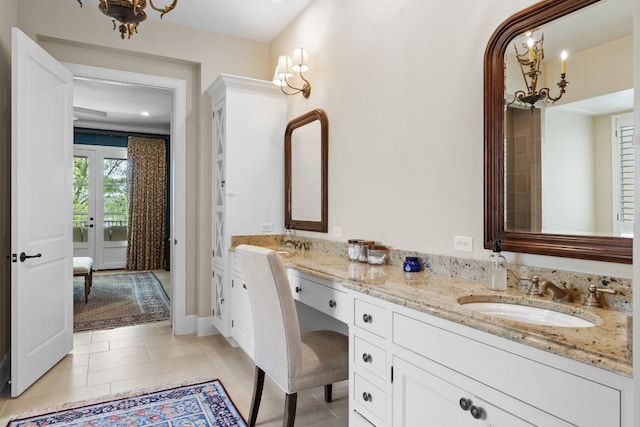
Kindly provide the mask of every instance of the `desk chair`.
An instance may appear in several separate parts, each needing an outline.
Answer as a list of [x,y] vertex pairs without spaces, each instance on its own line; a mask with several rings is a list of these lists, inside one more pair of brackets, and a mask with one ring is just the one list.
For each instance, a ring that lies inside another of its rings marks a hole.
[[247,284],[250,305],[253,318],[255,341],[255,381],[249,419],[249,427],[255,426],[263,389],[265,372],[285,393],[285,412],[283,422],[284,427],[294,427],[298,391],[323,385],[325,389],[325,401],[330,402],[332,398],[332,383],[348,379],[348,337],[333,331],[320,331],[300,332],[295,303],[285,269],[276,251],[256,246],[240,245],[236,249]]

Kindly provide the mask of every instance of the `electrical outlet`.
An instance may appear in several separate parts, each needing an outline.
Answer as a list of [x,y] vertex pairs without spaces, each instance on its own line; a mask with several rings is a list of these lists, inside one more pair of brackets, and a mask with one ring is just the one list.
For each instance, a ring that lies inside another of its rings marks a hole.
[[336,237],[341,237],[342,235],[342,228],[340,227],[334,227],[333,230],[333,235]]
[[272,232],[273,230],[273,224],[271,223],[264,223],[260,225],[260,228],[261,232],[265,233],[266,232]]
[[454,242],[453,246],[454,250],[468,252],[472,252],[473,248],[473,238],[471,237],[458,236],[454,236]]

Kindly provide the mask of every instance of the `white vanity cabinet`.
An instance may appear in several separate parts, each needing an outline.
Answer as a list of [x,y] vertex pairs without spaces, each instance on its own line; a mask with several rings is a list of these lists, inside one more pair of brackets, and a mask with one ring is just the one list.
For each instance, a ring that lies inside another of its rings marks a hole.
[[370,296],[354,292],[354,317],[350,329],[350,352],[352,364],[350,382],[351,403],[350,422],[355,425],[373,425],[378,427],[467,426],[517,427],[524,426],[559,427],[573,426],[590,427],[619,427],[624,425],[631,404],[631,379],[542,351]]
[[284,225],[283,198],[283,145],[286,122],[286,101],[280,90],[270,82],[222,74],[206,90],[212,101],[213,112],[212,133],[212,172],[213,184],[212,207],[213,276],[212,283],[212,322],[221,333],[228,337],[231,330],[229,315],[233,309],[231,302],[231,271],[226,258],[232,236],[282,233]]

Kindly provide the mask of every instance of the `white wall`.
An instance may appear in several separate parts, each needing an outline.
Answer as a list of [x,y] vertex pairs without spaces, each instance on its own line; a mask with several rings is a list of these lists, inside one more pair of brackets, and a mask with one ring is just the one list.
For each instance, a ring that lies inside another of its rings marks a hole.
[[[591,117],[549,108],[545,110],[545,131],[542,143],[542,231],[550,233],[570,233],[574,234],[591,233],[595,230],[595,203],[594,135],[594,131]],[[567,193],[572,196],[567,199]]]
[[[314,108],[323,108],[327,113],[330,125],[329,172],[329,234],[323,237],[339,240],[354,238],[374,239],[397,248],[486,260],[490,252],[483,250],[483,58],[486,45],[494,29],[512,14],[534,3],[528,0],[478,2],[474,0],[447,2],[432,0],[382,0],[374,2],[363,0],[315,0],[294,22],[271,43],[271,71],[275,68],[278,54],[288,54],[299,45],[309,50],[311,68],[308,75],[314,89],[308,101],[299,96],[289,98],[290,119]],[[506,254],[510,261],[540,266],[631,277],[631,266],[520,254]],[[453,251],[454,235],[474,237],[473,253]],[[342,227],[342,238],[331,235],[334,227]]]

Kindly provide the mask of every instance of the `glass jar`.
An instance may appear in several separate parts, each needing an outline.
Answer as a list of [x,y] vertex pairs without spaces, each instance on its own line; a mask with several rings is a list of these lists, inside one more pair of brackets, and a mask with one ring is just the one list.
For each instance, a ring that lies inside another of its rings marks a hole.
[[367,260],[368,264],[375,265],[381,265],[387,263],[388,253],[388,249],[386,246],[378,245],[371,245],[367,247]]
[[368,241],[360,239],[349,239],[348,242],[348,259],[351,261],[367,262],[367,246],[374,245],[375,241]]
[[351,239],[349,240],[348,241],[348,257],[349,261],[359,261],[360,254],[361,250],[361,247],[359,243],[363,241],[359,239]]
[[418,257],[408,256],[405,260],[403,264],[403,270],[406,272],[419,272],[421,269],[421,264]]

